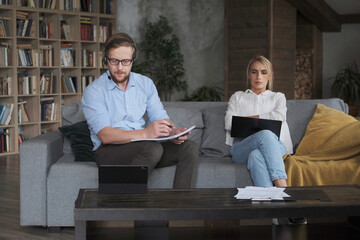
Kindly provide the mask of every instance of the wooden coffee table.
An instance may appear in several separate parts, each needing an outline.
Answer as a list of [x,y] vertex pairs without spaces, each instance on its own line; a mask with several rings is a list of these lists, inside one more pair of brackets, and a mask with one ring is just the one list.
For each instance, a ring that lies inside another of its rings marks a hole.
[[75,204],[75,240],[86,239],[86,221],[139,220],[220,220],[243,219],[277,218],[282,217],[323,217],[346,216],[360,216],[360,186],[356,185],[348,185],[344,186],[297,187],[286,188],[286,192],[296,199],[296,201],[276,202],[254,202],[234,199],[237,189],[171,189],[149,190],[147,194],[124,194],[120,195],[112,194],[99,194],[97,189],[81,189]]

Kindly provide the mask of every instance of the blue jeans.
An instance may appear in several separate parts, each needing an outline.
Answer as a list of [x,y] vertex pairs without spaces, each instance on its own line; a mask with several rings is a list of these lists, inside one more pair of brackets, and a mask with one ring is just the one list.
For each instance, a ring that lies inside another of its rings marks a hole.
[[236,163],[243,164],[247,164],[250,174],[255,186],[264,187],[273,187],[273,181],[279,179],[287,179],[285,168],[282,156],[286,154],[286,148],[284,144],[275,134],[268,130],[262,130],[244,139],[235,139],[234,143],[230,150],[230,154],[232,155],[232,160]]

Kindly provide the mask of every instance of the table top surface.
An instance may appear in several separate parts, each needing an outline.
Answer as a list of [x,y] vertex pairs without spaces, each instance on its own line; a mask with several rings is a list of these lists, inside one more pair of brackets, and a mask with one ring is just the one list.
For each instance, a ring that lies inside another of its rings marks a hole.
[[297,201],[286,201],[255,204],[249,200],[239,200],[234,198],[237,192],[236,188],[216,188],[194,189],[158,189],[150,190],[145,194],[99,194],[97,189],[81,189],[76,204],[75,209],[156,209],[210,209],[214,208],[219,209],[246,208],[283,208],[287,206],[298,207],[308,207],[337,206],[360,207],[360,185],[347,185],[343,186],[327,186],[305,187],[288,187],[285,191]]

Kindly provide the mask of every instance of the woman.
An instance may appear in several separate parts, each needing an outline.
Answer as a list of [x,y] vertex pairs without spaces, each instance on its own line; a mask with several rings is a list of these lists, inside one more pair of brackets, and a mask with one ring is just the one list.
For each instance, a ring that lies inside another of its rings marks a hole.
[[[287,177],[282,157],[287,153],[292,153],[292,144],[289,129],[286,120],[286,112],[287,112],[285,95],[281,93],[271,91],[274,77],[272,66],[269,60],[262,56],[257,56],[250,60],[247,69],[247,80],[250,81],[250,89],[243,91],[239,91],[233,94],[230,99],[225,117],[225,128],[227,131],[226,144],[231,146],[230,153],[235,163],[246,164],[255,186],[264,187],[270,187],[274,185],[280,187],[287,187]],[[244,139],[237,138],[235,139],[231,138],[230,133],[233,115],[239,116],[277,120],[282,120],[282,125],[280,139],[273,133],[268,130],[263,130],[251,135]]]

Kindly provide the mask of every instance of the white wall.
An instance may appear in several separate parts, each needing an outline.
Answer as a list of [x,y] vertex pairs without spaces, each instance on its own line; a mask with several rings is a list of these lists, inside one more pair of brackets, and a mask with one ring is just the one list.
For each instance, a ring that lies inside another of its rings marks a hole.
[[327,33],[323,33],[323,94],[323,98],[327,98],[332,97],[331,92],[331,87],[333,80],[328,79],[335,77],[337,72],[345,67],[349,64],[355,61],[360,71],[360,24],[343,24],[341,32]]

